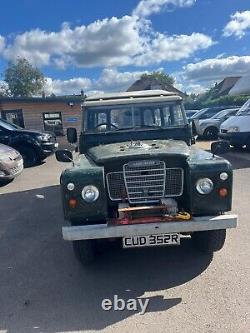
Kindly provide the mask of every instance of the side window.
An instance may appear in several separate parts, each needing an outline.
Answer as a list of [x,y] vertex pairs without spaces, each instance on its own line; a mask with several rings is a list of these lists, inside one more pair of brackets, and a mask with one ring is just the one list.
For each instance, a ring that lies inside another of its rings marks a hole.
[[182,125],[184,124],[184,120],[181,108],[179,105],[175,105],[177,106],[173,106],[173,124],[171,125],[177,126]]

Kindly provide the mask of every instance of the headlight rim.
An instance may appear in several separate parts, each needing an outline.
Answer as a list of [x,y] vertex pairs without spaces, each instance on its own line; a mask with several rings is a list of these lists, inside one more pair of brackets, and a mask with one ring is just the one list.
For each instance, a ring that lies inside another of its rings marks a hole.
[[[198,193],[202,195],[207,195],[211,193],[213,191],[214,187],[214,183],[211,178],[206,177],[202,177],[204,178],[200,178],[196,181],[196,185],[195,186]],[[211,184],[210,191],[208,192],[204,192],[206,191],[202,190],[201,186],[201,182],[203,182],[206,181]]]
[[[94,185],[90,184],[85,186],[84,187],[82,190],[81,195],[84,201],[88,203],[92,203],[96,202],[100,195],[99,189]],[[88,190],[91,190],[95,192],[95,195],[93,199],[87,199],[85,195]]]

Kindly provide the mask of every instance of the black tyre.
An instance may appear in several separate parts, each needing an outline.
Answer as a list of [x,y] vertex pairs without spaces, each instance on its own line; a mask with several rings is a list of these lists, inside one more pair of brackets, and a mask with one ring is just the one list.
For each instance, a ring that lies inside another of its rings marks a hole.
[[29,146],[20,146],[22,147],[17,147],[17,149],[20,153],[22,155],[24,163],[24,167],[30,167],[36,165],[38,162],[38,157],[36,152],[35,149]]
[[224,229],[220,230],[215,230],[199,232],[195,232],[192,236],[192,240],[194,248],[199,251],[205,253],[212,253],[221,250],[225,242],[226,236],[226,231],[227,230]]
[[210,140],[217,139],[218,135],[218,129],[215,127],[211,127],[207,128],[204,132],[203,137],[206,139]]
[[96,258],[95,240],[81,240],[79,241],[73,241],[73,247],[76,258],[84,265],[88,265],[94,262]]

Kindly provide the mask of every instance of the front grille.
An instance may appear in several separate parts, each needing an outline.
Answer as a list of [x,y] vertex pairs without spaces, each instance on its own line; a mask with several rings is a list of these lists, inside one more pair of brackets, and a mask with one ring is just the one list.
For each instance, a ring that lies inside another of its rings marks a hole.
[[184,173],[182,168],[166,168],[164,162],[160,161],[140,161],[138,162],[129,163],[124,165],[124,171],[116,172],[111,172],[106,175],[109,196],[112,201],[129,200],[130,203],[140,203],[155,202],[164,197],[174,197],[182,195],[183,191],[183,183]]

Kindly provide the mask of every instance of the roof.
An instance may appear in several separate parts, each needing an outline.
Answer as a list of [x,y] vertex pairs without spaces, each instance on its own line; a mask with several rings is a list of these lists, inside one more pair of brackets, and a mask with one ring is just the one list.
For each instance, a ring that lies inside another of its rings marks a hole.
[[176,95],[171,92],[163,90],[153,90],[145,91],[143,90],[141,91],[122,92],[116,93],[110,93],[94,95],[90,96],[86,98],[86,101],[103,100],[117,99],[126,98],[147,97],[160,96],[169,96]]
[[235,85],[241,77],[239,76],[235,77],[227,77],[217,85],[217,96],[223,96],[228,94],[229,92]]
[[86,98],[84,104],[85,106],[106,105],[129,104],[135,103],[152,102],[178,101],[182,101],[182,98],[174,93],[162,90],[150,90],[148,91],[138,91],[107,94],[96,95],[92,96]]
[[170,84],[164,84],[160,83],[157,79],[151,78],[143,78],[134,82],[127,90],[128,92],[135,91],[148,90],[152,90],[156,88],[154,87],[158,87],[161,89],[165,90],[169,92],[175,93],[175,94],[180,96],[184,99],[187,95]]
[[233,95],[250,95],[250,75],[246,76],[245,76],[239,79],[232,89],[230,90],[228,94],[232,96]]

